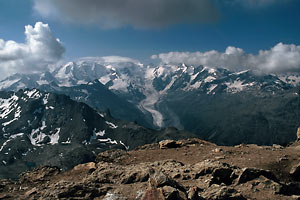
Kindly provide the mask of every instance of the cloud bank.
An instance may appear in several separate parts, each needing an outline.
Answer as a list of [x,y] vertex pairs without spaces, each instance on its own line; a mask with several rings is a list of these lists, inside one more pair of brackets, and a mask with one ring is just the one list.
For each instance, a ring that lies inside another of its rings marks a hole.
[[157,28],[176,24],[185,23],[212,22],[218,20],[218,12],[213,0],[34,0],[34,9],[43,16],[56,18],[62,21],[66,21],[85,24],[95,24],[101,27],[108,28],[115,28],[127,25],[130,25],[137,28]]
[[153,55],[151,59],[159,59],[162,63],[167,64],[177,64],[184,63],[190,65],[203,65],[216,68],[221,67],[226,68],[230,70],[237,71],[248,69],[259,71],[265,73],[275,73],[296,72],[300,72],[300,47],[293,44],[287,44],[279,43],[273,47],[269,50],[260,50],[257,55],[249,54],[245,53],[243,49],[230,46],[226,48],[225,52],[219,52],[214,50],[205,52],[174,52],[164,53],[157,55]]
[[47,65],[52,64],[56,62],[61,59],[65,51],[65,49],[61,42],[53,35],[48,25],[41,22],[37,22],[34,27],[30,25],[25,26],[25,43],[18,43],[14,41],[5,41],[2,39],[0,39],[0,71],[1,73],[0,78],[19,72],[26,73],[30,73],[34,72],[43,71],[47,69]]

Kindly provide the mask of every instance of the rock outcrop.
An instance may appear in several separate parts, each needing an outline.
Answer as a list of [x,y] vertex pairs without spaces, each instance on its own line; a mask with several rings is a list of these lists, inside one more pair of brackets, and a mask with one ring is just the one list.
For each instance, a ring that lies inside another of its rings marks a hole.
[[[21,175],[18,182],[0,180],[0,198],[13,199],[118,199],[161,200],[234,200],[257,199],[277,199],[281,200],[294,199],[300,199],[300,182],[296,179],[299,166],[293,163],[299,154],[299,149],[297,145],[278,149],[274,147],[261,147],[254,145],[241,145],[237,147],[218,147],[213,144],[197,139],[190,139],[175,142],[180,146],[165,146],[162,150],[159,145],[147,145],[132,151],[110,150],[99,154],[95,162],[78,165],[71,170],[64,172],[55,167],[40,167],[30,172],[26,172]],[[285,155],[289,160],[280,161],[278,160]],[[259,161],[257,155],[266,158]],[[213,151],[217,148],[223,151]],[[286,167],[277,168],[282,165]]]

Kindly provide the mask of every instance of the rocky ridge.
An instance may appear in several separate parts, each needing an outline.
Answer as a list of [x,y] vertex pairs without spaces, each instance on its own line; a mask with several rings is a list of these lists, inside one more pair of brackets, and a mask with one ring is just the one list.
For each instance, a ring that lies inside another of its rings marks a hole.
[[165,140],[157,143],[141,146],[132,151],[116,150],[111,150],[99,153],[95,161],[79,165],[68,171],[62,172],[56,167],[45,166],[21,174],[18,183],[7,180],[0,180],[0,197],[4,199],[113,199],[139,199],[143,200],[186,199],[234,200],[255,199],[276,199],[280,200],[291,199],[300,199],[299,164],[300,144],[296,143],[283,147],[279,145],[267,146],[248,145],[226,146],[220,146],[198,139],[178,140],[180,141]]

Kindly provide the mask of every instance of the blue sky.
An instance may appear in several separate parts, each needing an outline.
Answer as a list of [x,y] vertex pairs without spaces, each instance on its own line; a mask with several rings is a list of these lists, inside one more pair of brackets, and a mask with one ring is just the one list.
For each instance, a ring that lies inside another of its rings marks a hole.
[[[130,57],[146,63],[154,61],[150,57],[154,55],[164,61],[166,56],[159,54],[173,52],[204,52],[215,50],[221,54],[230,46],[242,49],[245,54],[259,54],[259,50],[269,50],[278,44],[295,45],[300,48],[300,1],[296,0],[172,0],[142,0],[138,1],[130,0],[63,0],[0,0],[0,37],[5,43],[9,40],[15,41],[19,45],[16,53],[24,50],[22,44],[26,42],[23,26],[30,25],[34,27],[38,21],[49,25],[49,30],[44,27],[50,34],[60,39],[61,45],[55,42],[54,47],[60,49],[63,55],[58,55],[57,60],[62,58],[66,61],[88,56],[105,56],[114,55]],[[7,65],[7,53],[11,50],[6,47],[2,52]],[[283,48],[295,49],[294,46],[279,46]],[[11,62],[8,68],[12,69],[15,65]],[[295,68],[300,68],[300,64],[296,63]],[[0,62],[1,62],[1,44],[0,46]],[[32,64],[33,60],[24,62]],[[59,47],[63,45],[64,51]],[[35,62],[40,61],[35,58]]]
[[24,42],[24,26],[28,24],[34,25],[36,21],[41,21],[44,23],[48,23],[52,31],[63,43],[66,49],[65,58],[70,59],[85,56],[100,56],[115,55],[126,56],[144,60],[155,54],[172,51],[206,51],[214,49],[222,51],[228,46],[233,46],[243,48],[246,52],[255,53],[261,49],[268,49],[280,42],[288,44],[300,44],[300,1],[295,0],[285,1],[282,3],[267,3],[264,5],[250,5],[218,3],[216,6],[220,15],[218,20],[212,22],[176,24],[164,27],[142,29],[133,27],[129,25],[111,29],[104,28],[96,24],[70,23],[54,18],[43,16],[33,9],[34,1],[6,0],[0,0],[0,38],[7,40],[14,40],[18,42]]

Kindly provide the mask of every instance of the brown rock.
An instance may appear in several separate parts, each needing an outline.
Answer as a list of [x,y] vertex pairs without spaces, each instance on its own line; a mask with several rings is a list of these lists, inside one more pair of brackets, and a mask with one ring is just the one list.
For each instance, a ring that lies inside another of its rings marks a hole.
[[205,198],[203,199],[216,200],[246,200],[246,198],[242,196],[239,192],[234,189],[230,187],[214,185],[212,185],[209,189],[202,193],[201,196]]
[[242,172],[238,178],[238,184],[246,183],[247,182],[255,179],[259,177],[259,176],[263,176],[267,178],[276,182],[279,182],[277,178],[275,176],[271,171],[255,168],[244,168],[242,171]]
[[100,195],[105,195],[110,188],[106,187],[100,188],[92,184],[91,185],[88,183],[81,182],[77,183],[70,183],[66,185],[55,191],[51,191],[53,196],[55,196],[60,199],[63,198],[68,198],[73,199],[74,197],[82,199],[93,199],[93,197],[102,196]]
[[176,189],[170,186],[164,186],[162,189],[163,194],[166,200],[181,199],[181,197],[179,195],[179,191]]
[[156,186],[157,187],[170,186],[177,189],[184,191],[184,188],[178,183],[172,179],[167,176],[169,175],[167,175],[161,171],[159,171],[157,172],[152,175],[152,179],[154,183]]
[[113,150],[110,150],[102,152],[97,155],[96,162],[108,162],[112,163],[115,162],[116,159],[118,159],[123,156],[127,155],[127,152],[123,150],[117,149]]
[[164,173],[160,171],[155,173],[154,174],[152,177],[156,184],[156,187],[162,187],[166,185],[172,185],[172,182],[170,178]]
[[204,200],[203,198],[199,196],[199,192],[203,191],[199,188],[197,187],[193,187],[189,189],[187,193],[188,195],[188,199],[191,200]]
[[78,171],[86,171],[90,173],[96,170],[96,168],[97,168],[95,163],[93,162],[88,162],[90,163],[80,164],[78,165],[73,168],[73,170]]
[[165,198],[164,197],[161,189],[153,188],[151,189],[146,191],[142,198],[142,200],[165,200]]
[[233,181],[236,177],[232,169],[230,168],[218,168],[214,170],[212,174],[213,178],[211,180],[210,184],[219,184],[219,185],[223,183],[227,185],[233,184],[232,183]]
[[45,167],[41,167],[34,169],[35,170],[29,172],[25,172],[21,174],[19,180],[21,183],[28,182],[44,181],[50,178],[55,175],[59,174],[60,173],[60,169],[57,167],[43,166]]
[[180,143],[177,142],[173,140],[162,140],[164,141],[160,141],[159,144],[160,149],[176,148],[180,147]]
[[149,177],[149,173],[148,173],[145,171],[133,171],[133,172],[131,171],[130,173],[126,173],[124,178],[122,178],[121,183],[124,184],[130,184],[138,182],[145,182],[147,181]]
[[204,160],[204,161],[197,163],[194,166],[194,170],[197,171],[195,178],[197,179],[198,178],[201,176],[205,176],[203,175],[214,173],[212,172],[216,169],[224,168],[228,168],[231,166],[226,163],[222,163],[218,161]]
[[290,175],[294,180],[298,180],[299,182],[300,178],[300,163],[298,163],[298,164],[292,167],[290,171]]
[[37,188],[35,187],[29,190],[30,191],[25,192],[24,196],[27,198],[32,195],[36,193],[37,193]]
[[273,144],[272,147],[276,149],[283,149],[284,147],[280,145],[276,144]]

